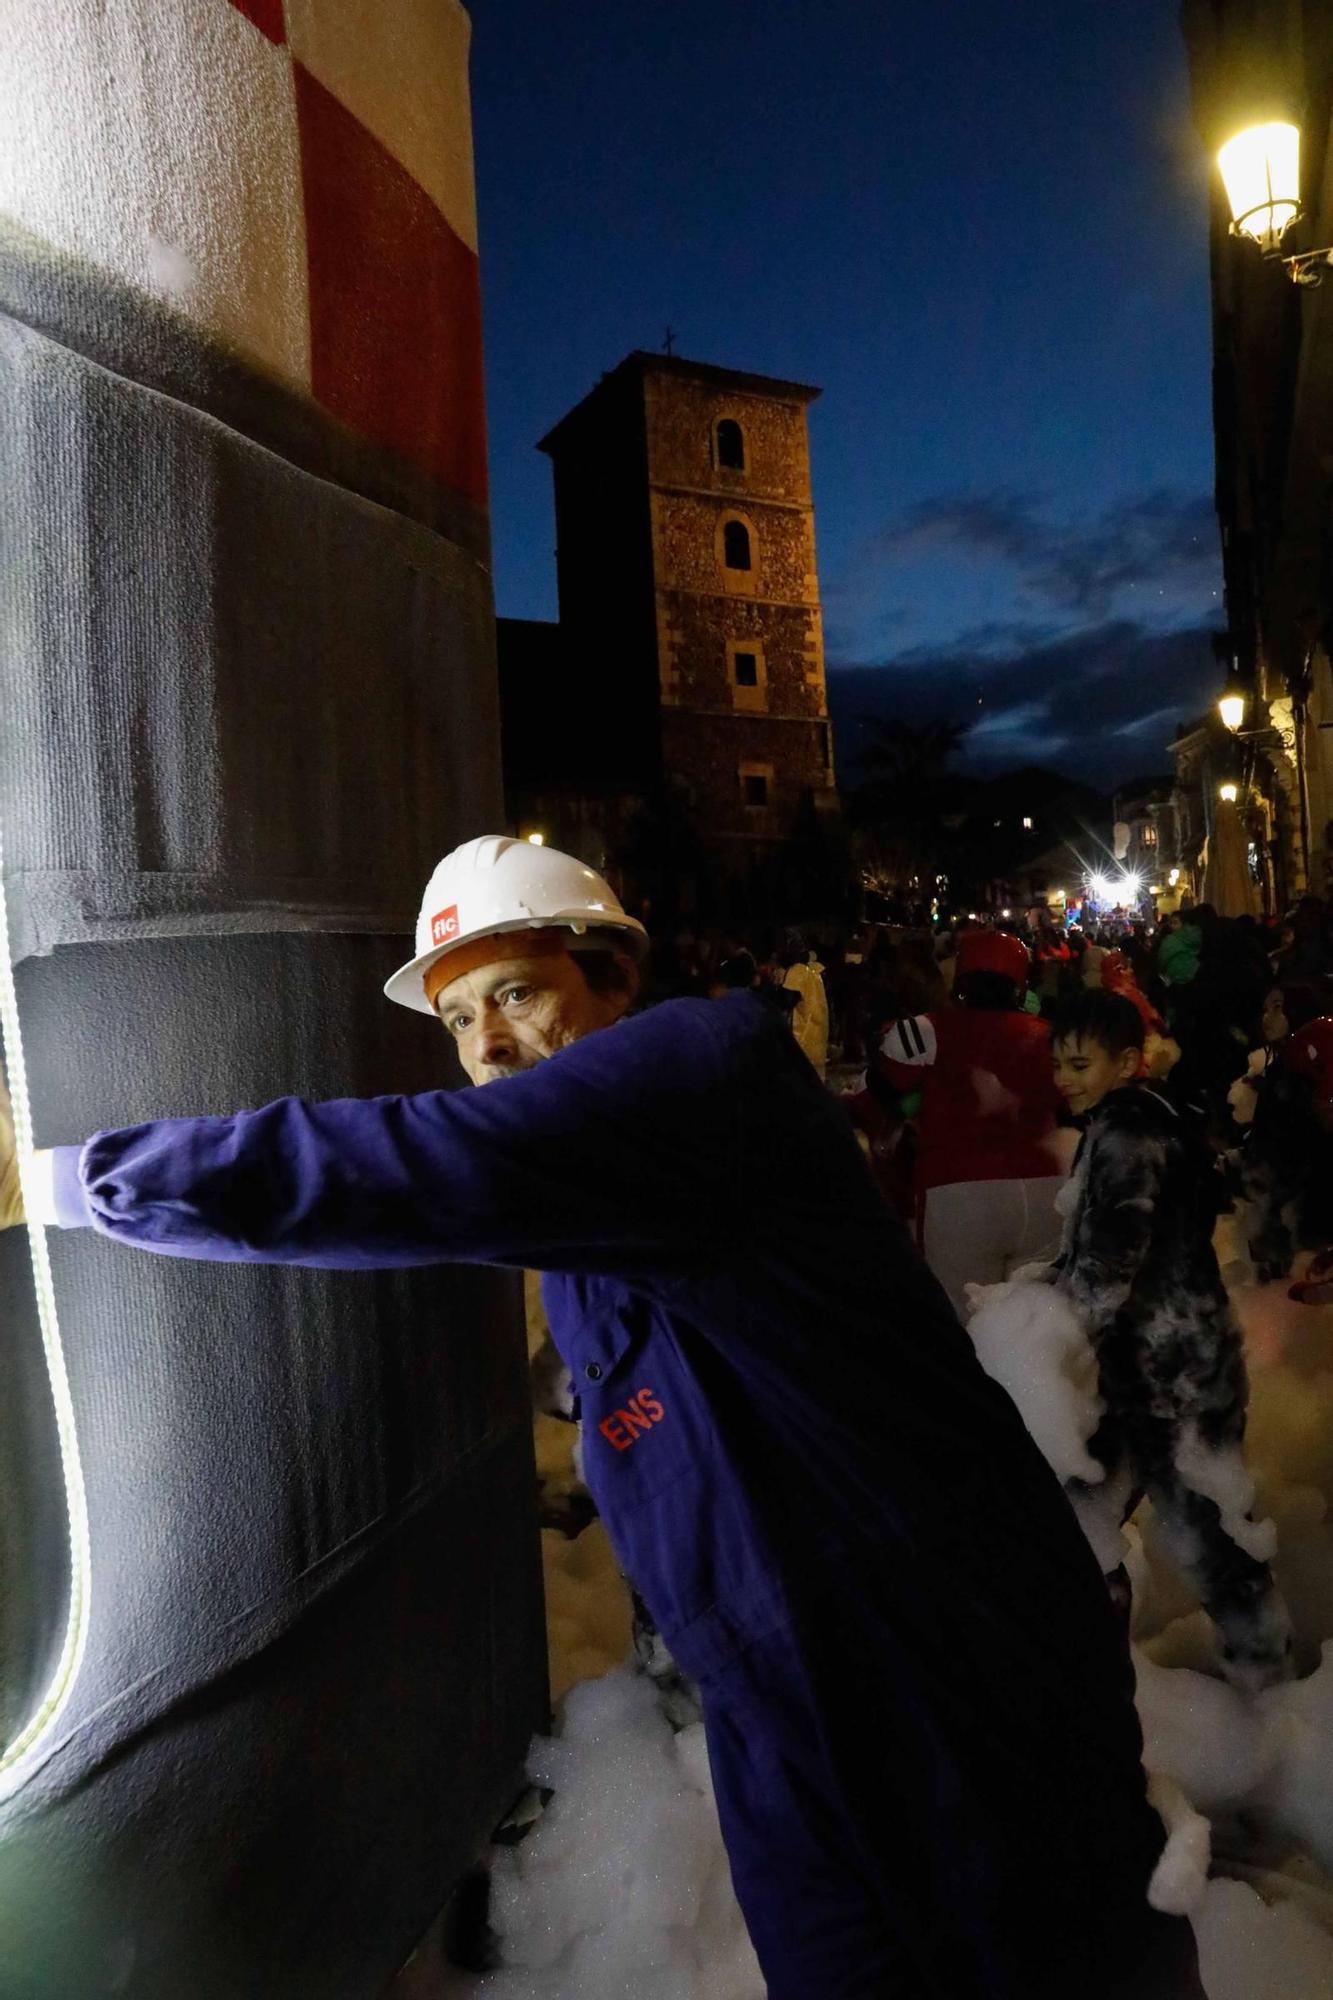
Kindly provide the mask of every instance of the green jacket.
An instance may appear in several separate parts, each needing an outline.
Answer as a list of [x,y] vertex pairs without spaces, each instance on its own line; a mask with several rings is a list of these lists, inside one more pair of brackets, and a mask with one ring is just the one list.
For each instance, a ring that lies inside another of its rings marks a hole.
[[1158,969],[1164,981],[1171,986],[1180,986],[1190,983],[1197,974],[1202,943],[1202,933],[1198,926],[1188,923],[1176,931],[1167,934],[1160,945],[1158,955]]

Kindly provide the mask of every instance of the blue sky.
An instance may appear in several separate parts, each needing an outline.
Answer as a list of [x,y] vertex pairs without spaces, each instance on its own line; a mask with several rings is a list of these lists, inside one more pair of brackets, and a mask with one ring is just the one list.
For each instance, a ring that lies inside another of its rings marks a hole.
[[1160,767],[1175,721],[1199,711],[1216,677],[1206,634],[1222,617],[1211,463],[1206,159],[1192,129],[1174,0],[931,0],[680,0],[659,9],[602,0],[474,0],[473,65],[498,609],[513,616],[555,615],[550,472],[534,441],[630,348],[659,346],[669,324],[684,355],[820,383],[811,432],[831,690],[845,765],[864,714],[951,715],[969,724],[968,760],[979,766],[1041,760],[1110,779]]

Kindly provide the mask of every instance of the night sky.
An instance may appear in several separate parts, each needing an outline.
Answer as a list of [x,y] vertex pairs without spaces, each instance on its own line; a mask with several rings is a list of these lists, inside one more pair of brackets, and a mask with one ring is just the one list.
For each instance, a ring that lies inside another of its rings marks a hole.
[[549,468],[534,441],[631,348],[659,346],[669,325],[682,355],[822,385],[811,419],[818,553],[840,762],[849,768],[867,712],[967,723],[966,759],[975,769],[1042,762],[1106,783],[1168,767],[1165,746],[1177,721],[1200,712],[1217,691],[1207,633],[1222,621],[1209,414],[1208,165],[1193,130],[1174,0],[679,0],[653,8],[638,0],[473,0],[473,72],[498,607],[502,614],[553,618],[556,606]]

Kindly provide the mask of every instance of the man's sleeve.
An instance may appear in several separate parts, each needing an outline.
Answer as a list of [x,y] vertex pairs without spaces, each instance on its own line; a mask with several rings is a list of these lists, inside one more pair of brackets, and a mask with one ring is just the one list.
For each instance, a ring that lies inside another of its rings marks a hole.
[[1064,1273],[1066,1289],[1094,1332],[1108,1326],[1126,1302],[1152,1239],[1154,1212],[1164,1178],[1166,1143],[1157,1136],[1113,1126],[1096,1132],[1088,1148],[1086,1194],[1075,1243]]
[[724,1078],[725,1057],[697,1002],[685,1021],[673,1006],[592,1035],[528,1072],[480,1088],[311,1104],[292,1098],[231,1117],[161,1121],[99,1134],[78,1151],[57,1149],[55,1175],[59,1218],[144,1249],[184,1257],[344,1268],[381,1268],[455,1261],[632,1274],[693,1270],[732,1231],[738,1122]]
[[880,1051],[882,1059],[881,1072],[901,1092],[919,1091],[938,1056],[938,1040],[935,1026],[929,1015],[901,1018],[890,1025],[881,1038]]

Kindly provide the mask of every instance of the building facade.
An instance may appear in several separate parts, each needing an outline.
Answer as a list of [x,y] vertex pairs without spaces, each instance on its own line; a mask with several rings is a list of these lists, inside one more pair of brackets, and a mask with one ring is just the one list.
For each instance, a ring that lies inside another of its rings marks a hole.
[[557,538],[559,628],[499,623],[506,768],[520,816],[543,808],[582,829],[585,847],[600,822],[614,848],[637,801],[662,836],[696,846],[709,868],[734,879],[777,866],[780,850],[813,834],[837,812],[811,490],[807,408],[819,391],[807,386],[659,354],[634,353],[608,374],[540,443],[553,462]]
[[1113,799],[1113,854],[1120,870],[1140,884],[1142,897],[1150,899],[1157,910],[1173,908],[1180,878],[1174,883],[1167,880],[1172,864],[1167,858],[1173,846],[1172,796],[1174,781],[1171,775],[1140,777],[1120,786]]
[[[1227,690],[1245,696],[1246,711],[1225,778],[1238,784],[1246,838],[1270,906],[1280,909],[1308,891],[1326,896],[1333,887],[1333,367],[1333,272],[1323,284],[1294,285],[1280,261],[1233,232],[1220,178],[1215,171],[1211,242],[1216,502],[1221,526],[1230,658]],[[1211,153],[1240,131],[1276,118],[1295,123],[1301,132],[1301,215],[1281,242],[1282,255],[1333,244],[1333,13],[1324,0],[1185,0],[1182,15],[1198,128]]]

